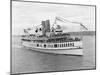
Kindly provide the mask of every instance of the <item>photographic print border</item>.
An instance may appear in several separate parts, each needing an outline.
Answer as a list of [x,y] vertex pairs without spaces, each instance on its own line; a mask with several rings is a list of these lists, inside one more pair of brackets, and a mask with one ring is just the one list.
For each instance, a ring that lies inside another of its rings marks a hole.
[[27,2],[40,3],[49,4],[53,4],[66,5],[71,5],[84,6],[88,6],[95,7],[95,68],[91,69],[82,69],[68,70],[54,71],[38,72],[33,72],[21,73],[13,73],[15,74],[29,74],[40,73],[44,73],[57,72],[61,72],[72,71],[76,71],[89,70],[95,70],[96,68],[96,51],[97,53],[96,46],[96,40],[97,42],[96,38],[97,40],[96,33],[96,28],[97,30],[96,26],[97,28],[96,22],[97,24],[96,20],[97,12],[96,14],[97,9],[96,5],[92,5],[80,4],[64,3],[60,3],[52,2],[47,2],[35,1],[31,1],[17,0],[10,0],[10,74],[13,74],[12,71],[12,1],[23,2]]

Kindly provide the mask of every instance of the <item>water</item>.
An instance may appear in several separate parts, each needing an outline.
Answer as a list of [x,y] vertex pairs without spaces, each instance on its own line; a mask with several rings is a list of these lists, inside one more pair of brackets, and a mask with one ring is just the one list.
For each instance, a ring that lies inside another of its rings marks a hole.
[[21,38],[19,36],[16,36],[12,37],[12,73],[20,73],[35,72],[39,72],[54,71],[70,70],[83,69],[91,69],[95,68],[95,36],[84,36],[83,41],[84,55],[82,56],[70,56],[62,55],[54,54],[50,54],[39,52],[38,52],[31,50],[26,49],[21,46],[20,41]]

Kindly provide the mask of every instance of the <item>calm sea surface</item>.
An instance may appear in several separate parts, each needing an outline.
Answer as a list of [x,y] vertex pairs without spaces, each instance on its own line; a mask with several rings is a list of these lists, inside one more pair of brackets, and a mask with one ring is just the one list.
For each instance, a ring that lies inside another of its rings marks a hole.
[[12,38],[12,73],[20,73],[35,72],[39,72],[54,71],[70,70],[83,69],[91,69],[95,68],[95,36],[84,36],[83,41],[84,55],[82,56],[70,56],[62,55],[54,54],[50,54],[39,52],[38,52],[31,50],[26,49],[22,47],[20,43],[21,41],[20,42],[21,37],[15,36],[13,37]]

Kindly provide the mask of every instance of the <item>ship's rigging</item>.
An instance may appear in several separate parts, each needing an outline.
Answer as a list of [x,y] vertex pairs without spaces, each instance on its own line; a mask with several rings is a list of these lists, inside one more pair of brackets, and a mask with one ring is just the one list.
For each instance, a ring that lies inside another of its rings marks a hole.
[[[67,22],[71,23],[78,24],[82,27],[82,29],[88,30],[86,26],[82,25],[84,24],[80,22],[73,22],[66,19],[62,17],[58,16],[57,17],[56,15],[55,20],[51,28],[50,29],[51,33],[52,32],[57,29],[61,29],[61,26],[57,24],[57,21],[59,21],[63,23],[69,23]],[[43,29],[42,24],[38,25],[37,24],[35,31],[35,33],[41,32]],[[24,32],[28,34],[31,34],[28,32],[34,28],[26,28],[28,29],[24,29]],[[56,25],[56,28],[53,27]],[[40,28],[40,26],[41,26],[41,27]]]
[[70,22],[68,23],[73,23],[80,24],[80,26],[81,26],[86,30],[88,30],[86,26],[85,26],[80,22],[73,22],[66,19],[62,17],[55,17],[55,20],[53,26],[58,23],[56,22],[59,21],[65,23]]

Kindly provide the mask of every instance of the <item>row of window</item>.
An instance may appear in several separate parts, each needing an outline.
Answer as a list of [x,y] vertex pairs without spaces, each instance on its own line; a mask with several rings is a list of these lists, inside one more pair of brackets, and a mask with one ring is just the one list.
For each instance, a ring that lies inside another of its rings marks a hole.
[[45,45],[37,44],[37,47],[46,47],[44,48],[49,47],[55,47],[53,48],[62,47],[70,47],[74,46],[74,43],[67,43],[63,44],[59,44],[49,45],[43,44]]

